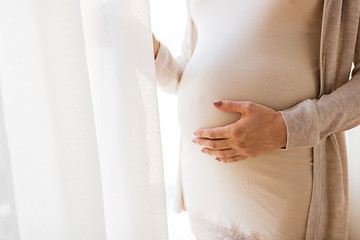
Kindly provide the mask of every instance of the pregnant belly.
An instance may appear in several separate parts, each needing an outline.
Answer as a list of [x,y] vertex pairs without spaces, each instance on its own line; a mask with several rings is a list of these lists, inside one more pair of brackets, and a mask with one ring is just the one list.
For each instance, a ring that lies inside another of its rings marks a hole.
[[[250,101],[267,106],[277,111],[288,108],[308,98],[316,98],[319,90],[318,82],[318,78],[315,71],[303,64],[304,68],[295,61],[276,60],[281,58],[263,56],[257,59],[248,59],[241,64],[237,61],[223,61],[201,58],[194,54],[187,66],[182,76],[178,90],[178,112],[179,124],[183,135],[188,141],[193,138],[193,131],[202,128],[209,128],[223,126],[230,124],[238,120],[242,116],[238,113],[229,113],[220,111],[213,107],[212,102],[218,100]],[[236,66],[233,62],[237,62]]]
[[[219,100],[252,101],[269,107],[277,111],[288,108],[308,98],[316,98],[318,93],[318,78],[311,68],[301,64],[297,61],[280,61],[277,57],[269,58],[263,57],[259,60],[254,59],[249,61],[218,61],[211,59],[200,58],[195,53],[184,72],[178,90],[178,117],[182,135],[181,154],[181,170],[182,188],[186,210],[193,216],[198,216],[220,225],[240,232],[244,229],[270,236],[274,239],[304,239],[308,211],[312,186],[312,148],[302,148],[283,151],[277,149],[250,159],[229,164],[220,163],[214,160],[213,156],[206,155],[200,151],[202,147],[190,141],[194,138],[193,131],[200,128],[209,128],[228,125],[238,120],[242,116],[238,113],[222,112],[213,107],[212,101]],[[244,63],[235,65],[234,62]]]

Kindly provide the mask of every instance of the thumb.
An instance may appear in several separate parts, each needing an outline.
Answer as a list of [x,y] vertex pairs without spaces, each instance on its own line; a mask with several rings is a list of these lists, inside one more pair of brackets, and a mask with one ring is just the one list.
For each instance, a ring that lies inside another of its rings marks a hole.
[[236,101],[226,100],[222,100],[220,101],[214,101],[213,104],[216,108],[222,111],[229,112],[233,112],[242,113],[242,115],[247,114],[249,111],[249,107],[252,103],[253,102],[245,101]]

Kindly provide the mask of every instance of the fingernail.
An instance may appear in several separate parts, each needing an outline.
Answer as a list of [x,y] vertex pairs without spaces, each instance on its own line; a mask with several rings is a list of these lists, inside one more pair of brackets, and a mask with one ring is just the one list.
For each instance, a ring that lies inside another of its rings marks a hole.
[[213,103],[215,106],[220,107],[222,105],[222,101],[214,101]]
[[196,142],[193,138],[192,142],[196,143]]
[[197,136],[197,133],[195,132],[192,133]]
[[218,161],[220,161],[220,159],[218,158],[214,158]]
[[205,153],[205,150],[204,149],[200,150],[204,153]]

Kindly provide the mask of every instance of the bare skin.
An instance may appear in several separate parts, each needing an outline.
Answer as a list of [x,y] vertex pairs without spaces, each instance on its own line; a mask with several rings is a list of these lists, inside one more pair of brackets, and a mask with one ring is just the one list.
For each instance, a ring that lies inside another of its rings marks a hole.
[[154,60],[155,59],[156,59],[160,45],[160,43],[156,38],[154,34],[152,34],[153,42]]
[[[241,118],[237,121],[231,124],[225,126],[205,129],[198,129],[193,133],[197,136],[192,140],[195,143],[205,147],[201,149],[203,153],[216,157],[216,160],[226,163],[236,162],[254,157],[286,146],[287,138],[287,134],[286,125],[281,113],[274,110],[266,106],[249,101],[242,101],[221,100],[212,103],[219,111],[241,113]],[[160,44],[153,34],[154,59],[156,59]]]

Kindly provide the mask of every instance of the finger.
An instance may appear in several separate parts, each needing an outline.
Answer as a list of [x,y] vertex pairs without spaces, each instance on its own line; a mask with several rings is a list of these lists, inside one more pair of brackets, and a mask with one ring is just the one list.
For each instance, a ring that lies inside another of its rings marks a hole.
[[254,106],[256,104],[250,101],[237,101],[227,100],[223,100],[221,101],[214,101],[213,104],[216,108],[222,111],[229,112],[233,112],[242,113],[242,115],[245,115],[249,113],[250,108]]
[[203,152],[208,154],[211,155],[224,158],[228,158],[239,155],[239,152],[234,149],[231,148],[227,149],[218,150],[214,150],[207,148],[202,148]]
[[237,156],[229,157],[217,157],[216,159],[222,162],[229,163],[240,161],[248,159],[248,157],[244,155],[235,155]]
[[199,129],[194,132],[195,135],[202,138],[217,139],[229,138],[229,128],[226,126],[223,127],[219,127],[204,129]]
[[193,142],[198,143],[199,145],[207,147],[214,150],[222,149],[226,149],[230,148],[229,143],[229,139],[217,139],[199,138],[197,137],[193,139]]

